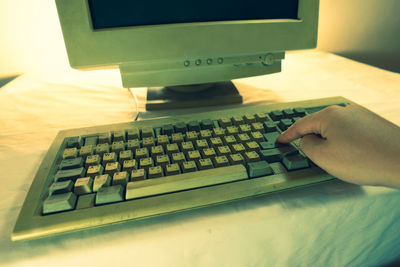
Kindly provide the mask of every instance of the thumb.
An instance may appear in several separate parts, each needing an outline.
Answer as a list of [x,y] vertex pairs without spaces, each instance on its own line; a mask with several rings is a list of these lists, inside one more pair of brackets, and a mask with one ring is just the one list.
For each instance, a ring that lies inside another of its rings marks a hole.
[[325,150],[327,146],[327,140],[322,138],[317,135],[313,134],[308,134],[304,136],[303,136],[300,141],[300,147],[303,152],[309,158],[315,163],[319,166],[320,161],[324,159]]

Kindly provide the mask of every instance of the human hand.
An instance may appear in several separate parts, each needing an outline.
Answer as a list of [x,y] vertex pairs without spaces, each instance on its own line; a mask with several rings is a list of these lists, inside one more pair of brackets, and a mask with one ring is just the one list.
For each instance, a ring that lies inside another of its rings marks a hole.
[[345,181],[358,184],[371,185],[377,185],[400,188],[400,128],[365,108],[356,104],[351,104],[345,107],[337,106],[331,106],[320,111],[306,116],[299,120],[280,135],[277,141],[283,143],[288,143],[301,137],[300,147],[305,154],[316,164],[332,175]]

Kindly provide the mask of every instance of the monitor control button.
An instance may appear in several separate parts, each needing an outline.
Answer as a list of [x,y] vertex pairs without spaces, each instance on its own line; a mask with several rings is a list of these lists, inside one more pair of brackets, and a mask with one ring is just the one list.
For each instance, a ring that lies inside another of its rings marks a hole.
[[269,65],[267,66],[274,64],[274,56],[270,53],[266,55],[263,62],[261,62],[265,65]]
[[190,62],[191,61],[187,60],[185,61],[184,62],[184,66],[186,67],[190,66]]
[[218,63],[221,64],[223,63],[223,58],[218,58]]
[[210,57],[208,60],[207,58],[207,64],[210,65],[211,65],[213,61]]
[[202,63],[201,59],[197,59],[195,62],[196,65],[198,66],[202,64]]

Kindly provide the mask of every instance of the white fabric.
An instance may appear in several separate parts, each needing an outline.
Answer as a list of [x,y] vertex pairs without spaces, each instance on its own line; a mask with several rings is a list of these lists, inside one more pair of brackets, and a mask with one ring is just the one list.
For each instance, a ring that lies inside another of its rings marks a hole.
[[[399,256],[400,246],[400,191],[381,187],[358,186],[336,181],[314,186],[171,215],[136,221],[31,241],[16,243],[10,242],[10,235],[27,192],[40,163],[58,130],[72,128],[131,121],[137,116],[135,102],[128,90],[122,88],[118,71],[76,72],[63,70],[46,75],[26,74],[0,89],[0,168],[1,172],[0,203],[0,265],[14,266],[109,266],[124,264],[131,266],[373,266],[389,262]],[[289,53],[284,61],[282,73],[239,81],[247,103],[254,103],[268,97],[275,101],[291,101],[341,95],[367,107],[400,126],[400,75],[365,65],[317,50],[298,53]],[[172,114],[173,113],[142,113],[141,118]],[[144,89],[137,91],[141,112],[144,96]],[[264,89],[251,91],[249,85]]]

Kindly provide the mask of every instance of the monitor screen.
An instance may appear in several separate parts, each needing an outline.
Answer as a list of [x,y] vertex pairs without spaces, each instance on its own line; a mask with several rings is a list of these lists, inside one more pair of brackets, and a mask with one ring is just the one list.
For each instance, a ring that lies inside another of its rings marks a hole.
[[171,0],[167,1],[163,0],[135,1],[115,0],[111,1],[107,0],[89,0],[89,6],[94,29],[102,29],[119,27],[138,26],[167,24],[201,22],[214,22],[221,21],[250,20],[283,19],[298,19],[298,0],[218,0],[187,1],[179,0]]

